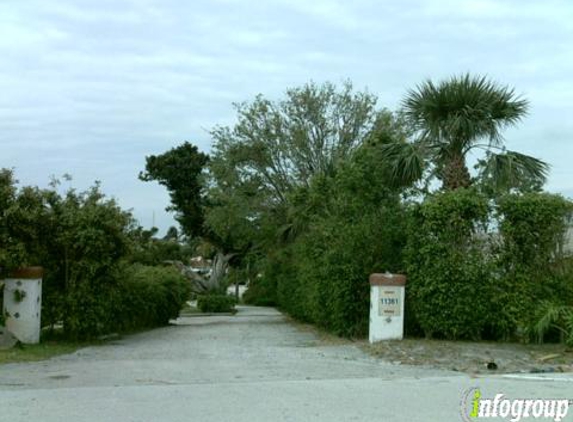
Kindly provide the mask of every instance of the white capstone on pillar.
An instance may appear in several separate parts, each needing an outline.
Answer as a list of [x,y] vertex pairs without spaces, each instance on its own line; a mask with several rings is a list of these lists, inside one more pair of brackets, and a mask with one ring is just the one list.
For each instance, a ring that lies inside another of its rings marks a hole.
[[22,343],[31,344],[39,343],[40,338],[41,316],[42,281],[43,271],[41,267],[26,267],[14,271],[5,281],[3,308],[5,319],[5,327],[9,331]]
[[369,342],[373,343],[384,340],[399,340],[403,339],[404,325],[404,310],[406,277],[403,275],[386,273],[384,274],[371,274],[370,279],[371,290],[370,301],[370,313]]

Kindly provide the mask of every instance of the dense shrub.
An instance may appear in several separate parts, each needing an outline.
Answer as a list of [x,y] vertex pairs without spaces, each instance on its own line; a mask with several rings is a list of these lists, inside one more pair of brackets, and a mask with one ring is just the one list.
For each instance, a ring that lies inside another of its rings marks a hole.
[[97,336],[116,329],[114,325],[116,320],[110,308],[117,300],[120,281],[118,275],[121,261],[129,254],[131,245],[128,234],[133,221],[132,216],[121,209],[114,200],[106,199],[97,185],[84,192],[68,191],[64,196],[53,190],[46,191],[23,189],[18,198],[18,208],[21,215],[19,226],[26,229],[27,237],[21,237],[26,244],[30,262],[36,263],[46,268],[43,286],[42,317],[44,326],[62,323],[66,337],[77,339]]
[[[188,296],[188,285],[177,271],[172,269],[137,266],[125,266],[124,262],[135,261],[132,252],[143,244],[137,241],[144,234],[141,229],[134,229],[134,221],[130,213],[122,210],[113,199],[105,198],[97,184],[83,193],[70,189],[62,195],[58,190],[58,182],[54,181],[51,188],[44,190],[33,187],[18,188],[10,170],[0,170],[0,265],[5,273],[18,266],[39,265],[44,267],[42,307],[42,322],[44,326],[56,326],[63,323],[64,336],[74,339],[90,338],[111,332],[119,332],[164,324],[176,316]],[[179,245],[166,239],[165,257],[168,251],[180,250]]]
[[[571,209],[570,203],[557,195],[535,193],[506,195],[493,205],[473,190],[460,189],[455,191],[437,193],[411,209],[406,259],[408,276],[407,297],[409,313],[409,329],[415,331],[419,326],[426,335],[454,339],[504,339],[519,338],[527,340],[526,333],[539,333],[539,313],[537,309],[545,299],[564,306],[572,298],[570,285],[559,254],[561,242],[566,226],[567,217]],[[494,227],[488,231],[487,224]]]
[[139,265],[126,265],[117,270],[113,281],[98,289],[87,283],[67,294],[64,299],[67,311],[63,314],[66,337],[74,339],[87,339],[112,332],[117,333],[164,325],[179,315],[180,310],[189,297],[190,291],[189,284],[176,269],[168,267],[154,267]]
[[325,329],[342,336],[353,337],[365,335],[368,329],[369,309],[369,288],[368,277],[372,272],[397,271],[402,270],[402,251],[405,240],[403,208],[396,193],[385,186],[386,170],[373,150],[365,149],[358,154],[353,161],[341,166],[333,177],[316,178],[308,190],[300,190],[293,202],[298,218],[292,225],[298,227],[298,233],[284,245],[267,256],[262,279],[258,281],[261,293],[276,300],[280,307],[299,320],[314,323]]
[[251,281],[242,298],[245,304],[257,306],[273,306],[277,305],[276,294],[276,280],[268,276],[256,278]]
[[555,340],[563,342],[570,346],[573,346],[573,305],[559,305],[554,302],[547,301],[543,301],[536,306],[533,316],[532,324],[529,327],[529,334],[535,337],[538,342],[543,342],[548,336],[551,340]]
[[203,312],[208,313],[214,313],[233,312],[235,309],[236,299],[231,296],[223,294],[217,294],[213,293],[199,296],[197,301],[197,305],[199,309]]
[[369,275],[374,272],[397,271],[401,263],[398,257],[401,252],[401,247],[395,248],[400,241],[394,237],[401,235],[400,208],[396,206],[391,208],[381,208],[377,210],[364,210],[351,219],[337,217],[324,219],[306,235],[299,239],[295,248],[293,261],[297,266],[297,283],[283,279],[279,279],[279,294],[282,293],[279,303],[303,319],[313,322],[326,329],[342,336],[353,337],[366,334],[368,329],[370,287],[368,281]]
[[158,229],[154,228],[147,230],[141,227],[138,227],[130,231],[129,235],[132,241],[132,245],[129,257],[129,262],[152,266],[155,265],[162,265],[167,261],[179,261],[188,263],[193,254],[193,247],[185,243],[181,243],[176,236],[176,231],[172,226],[170,235],[174,237],[167,237],[160,239],[156,237]]
[[118,299],[121,297],[117,289],[108,284],[99,287],[94,284],[82,283],[64,294],[58,295],[56,301],[50,306],[59,306],[62,311],[61,315],[65,337],[72,340],[78,340],[91,339],[112,332],[118,332],[123,315],[118,313]]
[[410,311],[414,312],[416,320],[427,337],[438,336],[452,339],[463,338],[479,339],[488,321],[489,306],[492,286],[488,266],[485,243],[476,236],[481,227],[482,234],[488,217],[488,201],[472,190],[459,190],[440,193],[428,198],[421,204],[414,206],[410,213],[407,253],[407,273],[408,277],[407,298]]
[[[530,339],[542,341],[546,335],[554,338],[565,340],[568,333],[573,339],[573,325],[568,328],[566,323],[568,319],[556,310],[573,307],[573,263],[563,253],[563,239],[573,207],[571,202],[558,195],[546,193],[531,193],[523,195],[508,195],[498,201],[499,226],[503,241],[499,259],[499,266],[507,292],[511,292],[513,300],[506,303],[515,311],[513,317],[515,326]],[[560,329],[560,336],[555,335]]]
[[165,325],[172,319],[177,318],[181,309],[190,296],[190,283],[173,267],[155,267],[139,265],[127,266],[123,271],[124,278],[120,283],[119,293],[120,297],[120,305],[118,312],[122,317],[119,322],[122,330],[130,330]]
[[530,193],[522,195],[508,195],[498,200],[498,210],[500,222],[500,232],[504,240],[504,253],[507,260],[512,263],[514,268],[521,268],[533,272],[532,276],[537,276],[541,273],[546,273],[562,251],[563,240],[567,225],[568,218],[573,210],[572,203],[558,195],[546,193]]
[[[3,299],[4,289],[2,283],[0,279],[0,303],[1,304],[0,306],[3,306]],[[0,312],[0,327],[3,326],[4,326],[5,321],[5,317],[3,312]]]

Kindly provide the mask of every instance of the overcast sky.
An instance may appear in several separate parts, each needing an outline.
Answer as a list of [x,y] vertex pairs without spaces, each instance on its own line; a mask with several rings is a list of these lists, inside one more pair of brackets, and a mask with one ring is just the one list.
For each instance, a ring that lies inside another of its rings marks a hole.
[[232,124],[235,114],[231,103],[249,100],[259,93],[278,100],[287,88],[311,81],[338,83],[349,78],[360,91],[366,88],[379,97],[379,105],[395,109],[406,91],[426,78],[439,79],[464,72],[486,74],[500,83],[513,86],[531,102],[530,116],[517,128],[506,133],[508,147],[541,158],[553,166],[547,189],[573,197],[573,1],[489,1],[401,0],[307,1],[121,0],[0,0],[0,167],[15,168],[20,183],[46,186],[51,175],[73,174],[72,186],[83,190],[99,179],[106,193],[117,198],[124,208],[131,208],[142,225],[151,226],[154,213],[156,225],[164,230],[173,222],[164,209],[169,203],[165,190],[156,184],[140,182],[136,176],[144,167],[146,155],[159,154],[187,140],[208,152],[210,145],[208,130],[217,124]]

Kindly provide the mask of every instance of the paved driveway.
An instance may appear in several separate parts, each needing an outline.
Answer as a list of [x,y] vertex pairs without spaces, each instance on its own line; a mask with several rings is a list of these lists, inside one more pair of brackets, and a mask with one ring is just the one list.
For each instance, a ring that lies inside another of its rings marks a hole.
[[[175,325],[124,338],[103,346],[87,348],[43,362],[0,366],[0,421],[81,422],[128,421],[266,421],[460,421],[460,403],[464,390],[478,386],[485,398],[501,393],[514,398],[573,398],[573,378],[566,376],[528,377],[521,376],[473,378],[457,373],[394,365],[371,358],[353,344],[323,344],[314,334],[297,329],[274,309],[242,307],[236,316],[180,318]],[[565,420],[573,420],[573,408]]]

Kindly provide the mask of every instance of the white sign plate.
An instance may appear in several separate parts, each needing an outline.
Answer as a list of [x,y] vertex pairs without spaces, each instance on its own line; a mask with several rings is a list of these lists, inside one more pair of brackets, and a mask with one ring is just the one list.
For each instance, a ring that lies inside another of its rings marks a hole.
[[401,316],[401,305],[402,299],[401,288],[396,287],[384,286],[380,286],[379,312],[379,316],[390,317],[396,317]]

